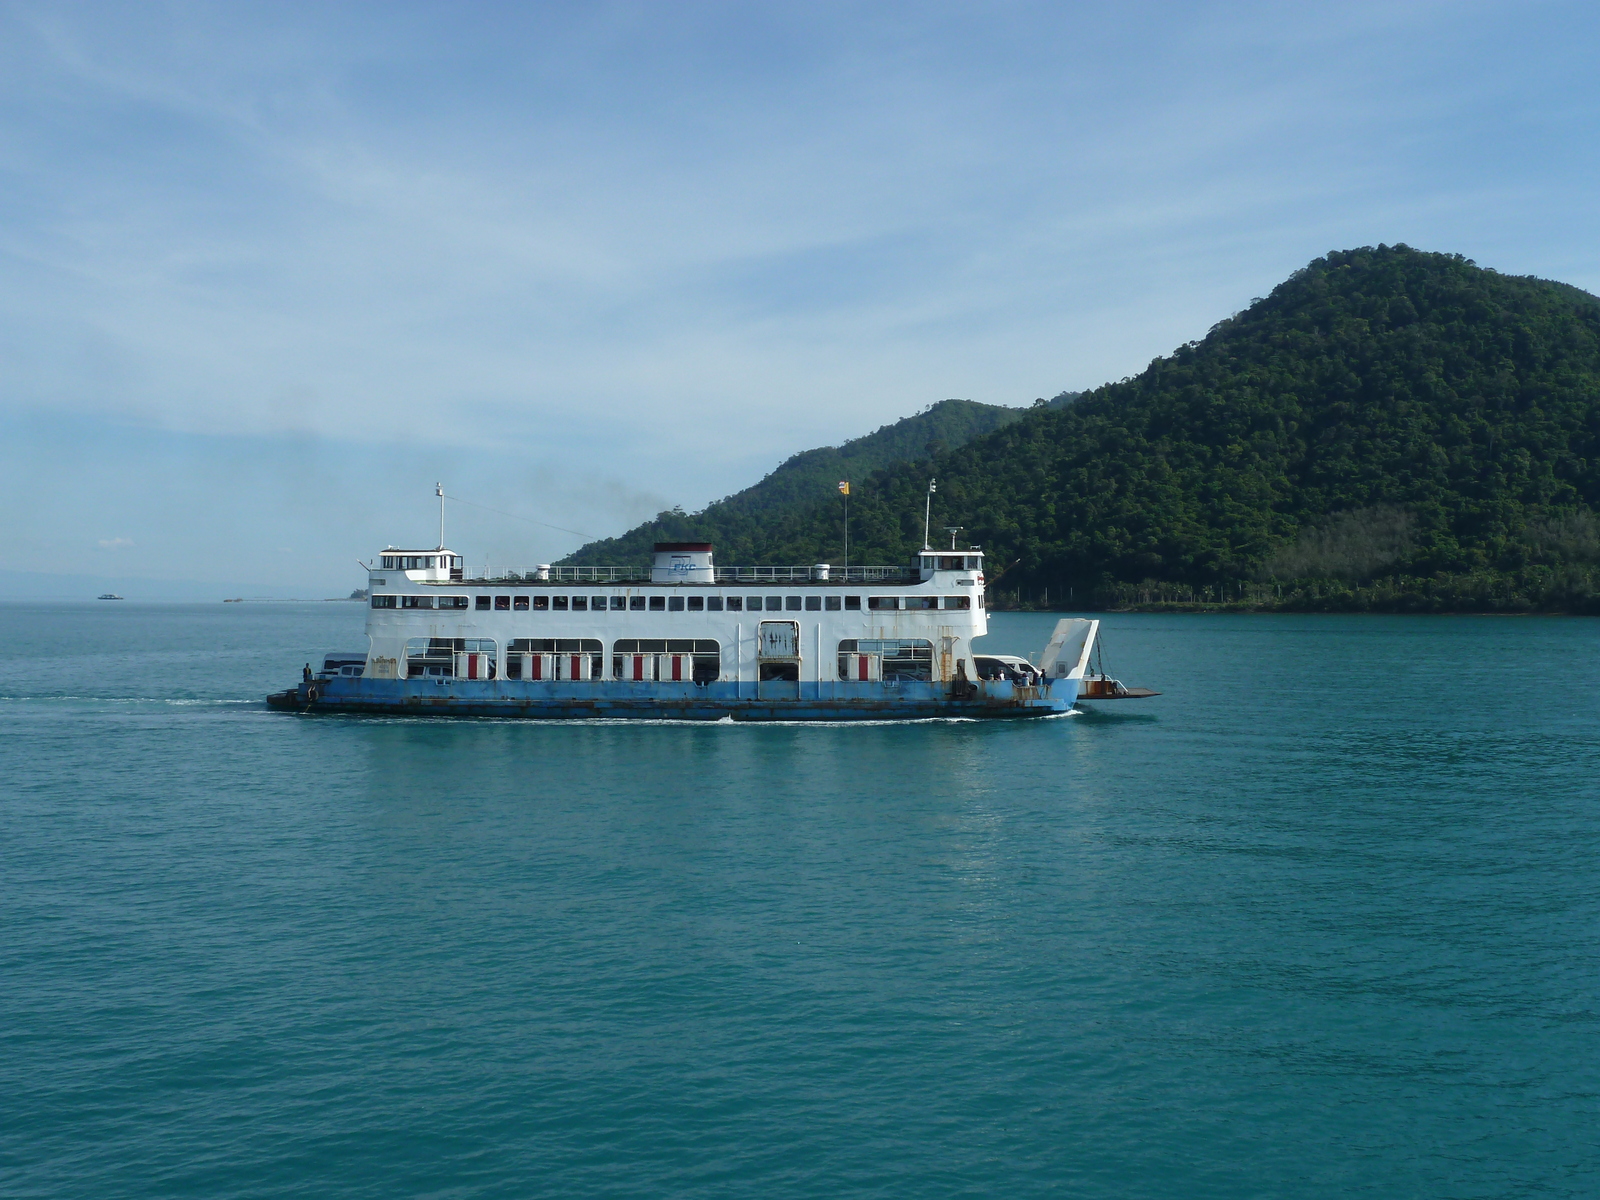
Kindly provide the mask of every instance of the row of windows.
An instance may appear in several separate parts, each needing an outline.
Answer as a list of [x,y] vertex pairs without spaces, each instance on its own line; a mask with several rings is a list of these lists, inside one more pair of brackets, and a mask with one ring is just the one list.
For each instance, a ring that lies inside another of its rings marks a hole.
[[[721,676],[720,643],[704,639],[619,639],[612,644],[612,678],[617,680],[714,682]],[[503,667],[506,679],[554,680],[604,680],[604,645],[599,639],[514,639],[508,645]],[[932,675],[932,642],[921,639],[847,639],[837,642],[838,676],[841,680],[931,681]],[[407,677],[463,677],[488,680],[498,678],[502,668],[495,641],[490,639],[414,638],[406,643]],[[761,663],[762,679],[798,679],[797,663]],[[872,667],[863,674],[864,659],[871,659]]]
[[420,570],[444,567],[463,568],[464,560],[461,556],[443,555],[384,555],[381,559],[382,570]]
[[[830,611],[861,611],[863,598],[859,595],[721,596],[582,596],[518,594],[474,597],[474,608],[479,611],[649,611],[653,612]],[[965,595],[946,596],[866,596],[867,611],[916,610],[971,610],[972,597]],[[372,608],[416,608],[467,609],[470,603],[467,596],[374,595],[371,599]]]

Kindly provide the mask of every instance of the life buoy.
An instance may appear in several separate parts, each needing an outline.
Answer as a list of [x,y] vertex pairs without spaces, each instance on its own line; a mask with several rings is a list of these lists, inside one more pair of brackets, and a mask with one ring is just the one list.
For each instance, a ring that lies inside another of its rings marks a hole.
[[306,695],[308,703],[315,703],[319,698],[320,693],[317,685],[314,683],[307,687]]

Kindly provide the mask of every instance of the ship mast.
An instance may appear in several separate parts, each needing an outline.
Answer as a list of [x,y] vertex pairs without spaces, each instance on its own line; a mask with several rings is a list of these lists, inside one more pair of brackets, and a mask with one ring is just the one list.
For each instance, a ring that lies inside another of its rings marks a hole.
[[439,499],[439,542],[438,547],[441,551],[445,548],[444,533],[444,503],[445,497],[442,488],[442,483],[436,482],[436,494]]

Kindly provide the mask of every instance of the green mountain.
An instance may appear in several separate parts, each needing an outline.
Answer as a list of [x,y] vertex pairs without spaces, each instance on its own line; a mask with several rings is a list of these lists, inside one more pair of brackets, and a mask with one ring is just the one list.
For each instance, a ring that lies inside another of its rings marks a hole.
[[[1295,273],[1268,296],[1130,378],[1098,388],[1061,407],[1039,406],[967,443],[893,462],[862,481],[852,498],[852,562],[901,563],[921,544],[926,481],[937,476],[933,525],[963,525],[962,541],[985,546],[998,599],[1117,606],[1203,601],[1262,607],[1375,609],[1600,611],[1600,299],[1567,285],[1484,270],[1467,259],[1396,245],[1332,253]],[[796,498],[742,529],[737,555],[720,554],[726,538],[714,509],[684,519],[680,535],[717,542],[721,561],[805,563],[840,559],[840,506],[833,495],[818,503]]]
[[[773,527],[808,515],[824,522],[840,502],[837,485],[840,480],[860,481],[886,466],[960,448],[976,438],[1022,418],[1028,410],[948,398],[919,413],[837,446],[813,449],[794,455],[755,485],[691,514],[672,509],[616,538],[587,543],[562,563],[586,565],[632,565],[648,561],[655,541],[708,540],[715,542],[721,562],[768,561]],[[1063,406],[1076,398],[1074,393],[1064,393],[1049,401],[1036,401],[1036,407]]]

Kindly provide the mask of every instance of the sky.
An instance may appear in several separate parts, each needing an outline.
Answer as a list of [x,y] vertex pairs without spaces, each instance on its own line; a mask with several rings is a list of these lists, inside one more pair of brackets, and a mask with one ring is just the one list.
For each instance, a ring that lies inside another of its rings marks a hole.
[[691,511],[754,482],[795,451],[857,436],[951,396],[1014,406],[1137,373],[1329,250],[1397,241],[1600,291],[1600,6],[1571,3],[719,3],[72,4],[0,3],[0,596],[73,595],[111,580],[137,596],[340,595],[366,581],[359,564],[387,545],[431,546],[437,539],[436,481],[465,503],[447,505],[447,539],[471,564],[533,565],[679,504]]

